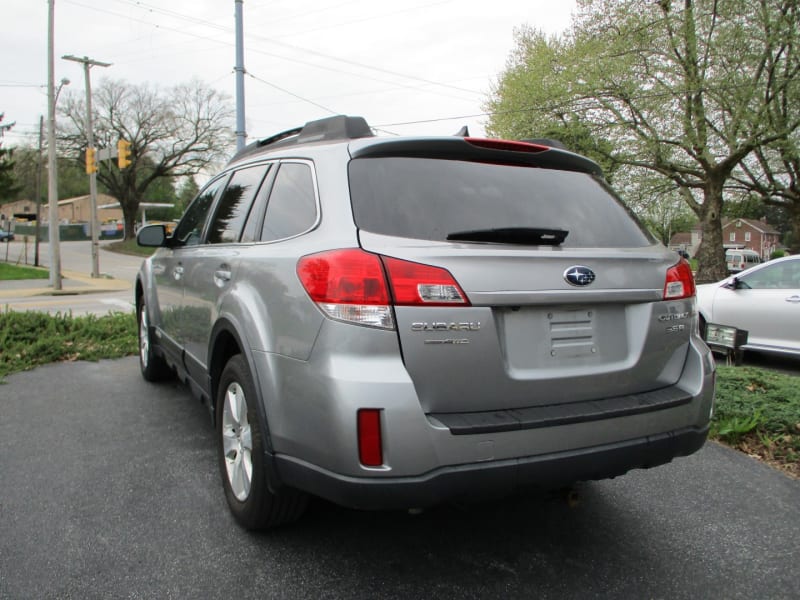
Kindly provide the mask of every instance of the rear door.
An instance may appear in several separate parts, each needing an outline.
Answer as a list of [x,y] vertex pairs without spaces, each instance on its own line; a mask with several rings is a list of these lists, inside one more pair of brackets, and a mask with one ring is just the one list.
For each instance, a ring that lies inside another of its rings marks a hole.
[[585,172],[491,162],[485,152],[476,161],[426,158],[419,149],[412,155],[355,158],[350,164],[351,198],[362,247],[380,254],[447,269],[466,294],[470,305],[396,307],[397,327],[404,360],[426,412],[482,412],[606,398],[653,390],[671,385],[679,378],[687,351],[694,300],[662,301],[667,270],[675,263],[675,256],[656,244],[599,177]]
[[258,165],[235,170],[215,205],[201,243],[183,258],[184,278],[184,294],[181,308],[189,320],[185,332],[184,343],[187,354],[187,366],[195,376],[200,377],[206,370],[208,359],[208,349],[211,331],[217,319],[221,296],[229,292],[234,284],[241,254],[239,243],[248,214],[268,169],[268,165]]

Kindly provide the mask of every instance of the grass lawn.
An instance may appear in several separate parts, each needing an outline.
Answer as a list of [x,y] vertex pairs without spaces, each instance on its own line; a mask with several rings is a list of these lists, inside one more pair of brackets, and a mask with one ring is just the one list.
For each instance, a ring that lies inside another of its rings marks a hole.
[[0,281],[32,279],[49,279],[49,271],[46,269],[24,266],[18,266],[3,262],[0,262]]
[[106,249],[123,254],[126,254],[138,256],[147,257],[153,254],[157,248],[147,247],[142,247],[137,244],[136,239],[108,243],[105,247]]

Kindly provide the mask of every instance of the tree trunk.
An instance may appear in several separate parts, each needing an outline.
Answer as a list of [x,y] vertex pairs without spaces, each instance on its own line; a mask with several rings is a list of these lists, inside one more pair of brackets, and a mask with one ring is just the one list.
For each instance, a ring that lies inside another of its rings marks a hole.
[[125,223],[124,234],[124,240],[134,239],[136,234],[135,228],[136,222],[136,218],[138,211],[138,207],[139,203],[131,201],[123,202],[121,199],[120,203],[123,213]]
[[800,197],[794,197],[791,203],[787,204],[786,207],[790,220],[792,229],[792,235],[788,249],[791,254],[796,254],[800,253]]
[[725,259],[722,235],[721,212],[723,201],[723,182],[708,178],[704,190],[704,201],[699,215],[702,228],[702,239],[696,257],[698,261],[698,270],[695,277],[697,283],[708,283],[718,281],[725,278],[728,274]]

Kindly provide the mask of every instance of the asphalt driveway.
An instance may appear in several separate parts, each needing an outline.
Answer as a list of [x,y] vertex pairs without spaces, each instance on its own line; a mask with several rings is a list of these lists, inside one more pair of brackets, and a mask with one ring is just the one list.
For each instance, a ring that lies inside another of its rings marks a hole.
[[521,497],[478,507],[443,507],[417,515],[350,511],[317,501],[300,523],[262,536],[238,529],[227,512],[216,465],[211,425],[206,411],[178,384],[154,385],[142,381],[135,357],[114,361],[57,364],[10,376],[0,388],[0,597],[5,598],[576,598],[800,598],[800,483],[740,454],[712,443],[693,456],[653,470],[635,472],[619,479],[582,485],[580,505],[573,509],[556,497]]

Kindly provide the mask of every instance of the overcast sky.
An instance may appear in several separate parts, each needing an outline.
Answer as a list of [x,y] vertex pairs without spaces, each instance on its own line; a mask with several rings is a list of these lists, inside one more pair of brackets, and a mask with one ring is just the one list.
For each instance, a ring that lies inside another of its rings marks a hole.
[[[408,0],[400,3],[377,0],[244,0],[246,126],[251,141],[332,114],[363,115],[371,125],[390,133],[448,135],[468,124],[473,135],[483,134],[482,104],[514,46],[514,28],[527,24],[555,35],[569,26],[575,0]],[[165,87],[196,78],[229,94],[234,103],[234,0],[146,0],[56,0],[55,5],[55,81],[68,77],[72,83],[62,93],[85,94],[82,64],[61,60],[62,55],[85,56],[114,65],[91,70],[93,86],[106,77]],[[0,38],[0,111],[5,113],[4,123],[17,122],[4,138],[5,145],[36,144],[39,116],[47,116],[47,26],[48,4],[46,0],[3,0],[3,32]]]

